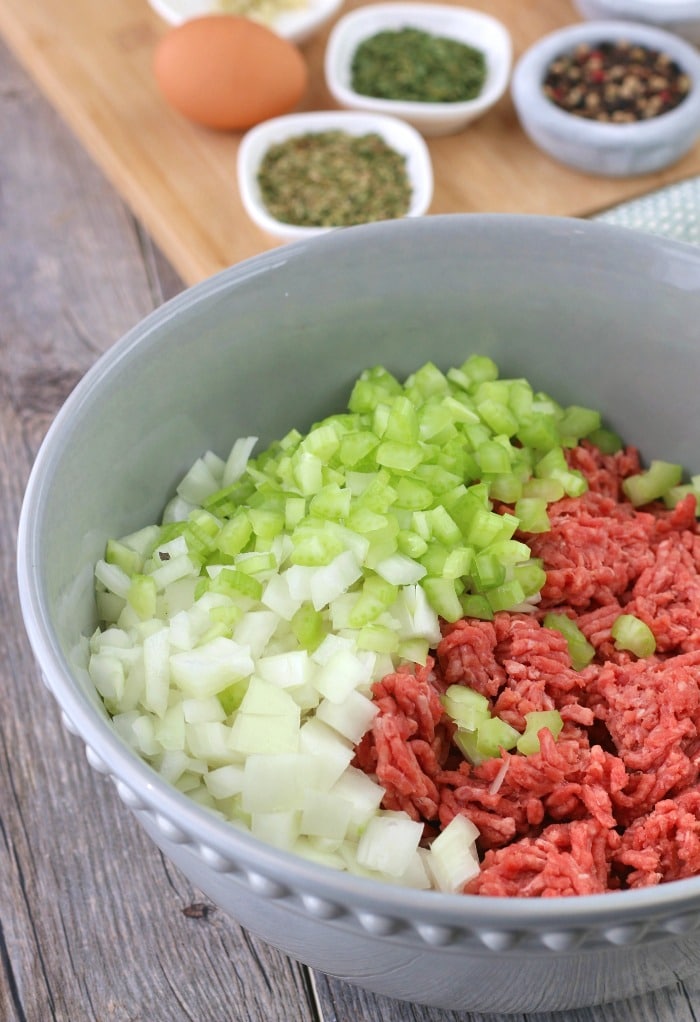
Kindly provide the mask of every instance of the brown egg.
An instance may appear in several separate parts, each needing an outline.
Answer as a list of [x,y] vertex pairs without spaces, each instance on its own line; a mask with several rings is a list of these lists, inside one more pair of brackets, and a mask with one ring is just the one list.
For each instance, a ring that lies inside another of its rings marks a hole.
[[210,15],[189,20],[167,32],[157,45],[154,56],[154,73],[158,86],[167,102],[186,118],[211,128],[223,130],[244,130],[264,120],[290,112],[300,101],[308,85],[308,68],[298,48],[266,27],[249,19],[228,15]]

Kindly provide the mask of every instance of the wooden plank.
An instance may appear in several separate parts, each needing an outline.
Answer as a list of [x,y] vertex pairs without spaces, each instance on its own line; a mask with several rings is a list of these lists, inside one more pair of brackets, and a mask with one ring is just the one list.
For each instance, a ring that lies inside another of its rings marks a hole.
[[310,1022],[317,1019],[306,970],[248,934],[210,904],[160,854],[116,796],[113,786],[90,770],[81,743],[64,732],[56,705],[44,690],[21,623],[15,579],[15,541],[20,504],[31,461],[53,417],[77,380],[119,335],[183,286],[102,176],[0,44],[0,181],[0,286],[2,314],[0,329],[0,492],[0,689],[4,706],[0,718],[0,1018],[5,1022],[128,1022],[190,1022],[194,1019]]
[[[242,207],[235,182],[236,156],[240,135],[215,133],[188,123],[168,108],[156,90],[151,69],[153,46],[168,28],[142,0],[74,0],[57,15],[54,0],[4,0],[0,7],[0,31],[188,284],[277,244],[249,221]],[[601,179],[570,171],[537,151],[521,132],[510,98],[505,96],[494,111],[458,135],[428,140],[435,167],[435,196],[430,212],[515,212],[566,215],[586,215],[700,171],[700,146],[668,170],[641,178]],[[471,5],[500,17],[512,32],[516,57],[539,36],[558,26],[578,19],[570,0],[473,0]],[[327,30],[304,47],[311,74],[311,85],[302,107],[309,110],[334,107],[323,80],[322,62]],[[364,0],[346,0],[344,12]]]

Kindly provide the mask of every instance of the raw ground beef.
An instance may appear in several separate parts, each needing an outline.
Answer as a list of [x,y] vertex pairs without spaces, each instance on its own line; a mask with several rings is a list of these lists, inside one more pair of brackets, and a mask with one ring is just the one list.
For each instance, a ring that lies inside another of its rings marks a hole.
[[[692,495],[670,512],[661,504],[635,509],[623,496],[622,479],[641,470],[634,448],[608,456],[586,443],[568,452],[569,464],[585,474],[589,487],[583,497],[563,499],[550,506],[551,531],[523,536],[547,572],[541,600],[534,613],[497,613],[493,621],[466,619],[443,626],[443,638],[423,669],[400,669],[374,686],[379,715],[357,750],[356,763],[385,786],[384,808],[404,810],[424,825],[426,842],[459,813],[469,817],[479,829],[480,874],[465,887],[465,893],[523,897],[586,894],[652,885],[700,873],[700,537]],[[492,711],[522,732],[526,712],[558,709],[565,724],[556,741],[546,729],[540,733],[540,752],[526,756],[514,751],[474,766],[453,745],[454,726],[443,710],[439,696],[452,684],[468,685],[488,698]],[[620,613],[634,614],[650,626],[656,638],[656,653],[642,660],[615,648],[610,629]],[[594,660],[580,672],[572,668],[565,638],[541,624],[546,611],[567,612],[596,650]]]

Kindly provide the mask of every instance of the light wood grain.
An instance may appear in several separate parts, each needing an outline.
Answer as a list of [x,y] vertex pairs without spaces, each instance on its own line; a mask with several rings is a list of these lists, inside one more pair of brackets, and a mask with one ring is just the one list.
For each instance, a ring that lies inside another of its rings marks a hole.
[[[239,135],[214,133],[188,123],[166,106],[155,86],[152,71],[152,48],[168,28],[142,0],[72,0],[58,11],[54,0],[1,0],[0,31],[188,284],[278,243],[259,230],[245,215],[237,190],[235,172]],[[561,166],[538,151],[522,133],[508,95],[492,112],[458,135],[428,141],[435,167],[435,196],[430,212],[509,212],[584,215],[700,171],[700,145],[671,169],[641,178],[605,179],[583,175]],[[516,58],[538,37],[553,28],[580,19],[569,0],[472,0],[471,6],[500,16],[512,34]],[[310,71],[310,86],[301,109],[326,109],[334,106],[323,81],[322,64],[328,29],[303,47]],[[342,13],[366,0],[345,0]]]
[[22,627],[15,578],[14,547],[22,494],[33,457],[58,408],[80,376],[119,335],[183,285],[180,279],[4,48],[0,45],[0,492],[0,691],[3,697],[0,719],[0,1021],[5,1022],[510,1022],[695,1022],[700,1015],[700,978],[643,998],[565,1013],[502,1016],[444,1012],[378,997],[300,966],[248,934],[208,902],[156,849],[116,797],[112,785],[90,770],[79,741],[65,733],[57,707],[44,690]]

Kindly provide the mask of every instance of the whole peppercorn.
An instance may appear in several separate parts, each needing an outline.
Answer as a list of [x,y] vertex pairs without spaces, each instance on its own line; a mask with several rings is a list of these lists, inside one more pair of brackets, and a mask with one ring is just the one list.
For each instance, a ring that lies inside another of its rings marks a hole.
[[574,115],[603,122],[628,123],[659,116],[678,106],[687,96],[690,86],[689,78],[668,54],[623,40],[603,41],[596,45],[580,44],[573,52],[556,57],[547,68],[543,85],[544,94],[559,107]]

